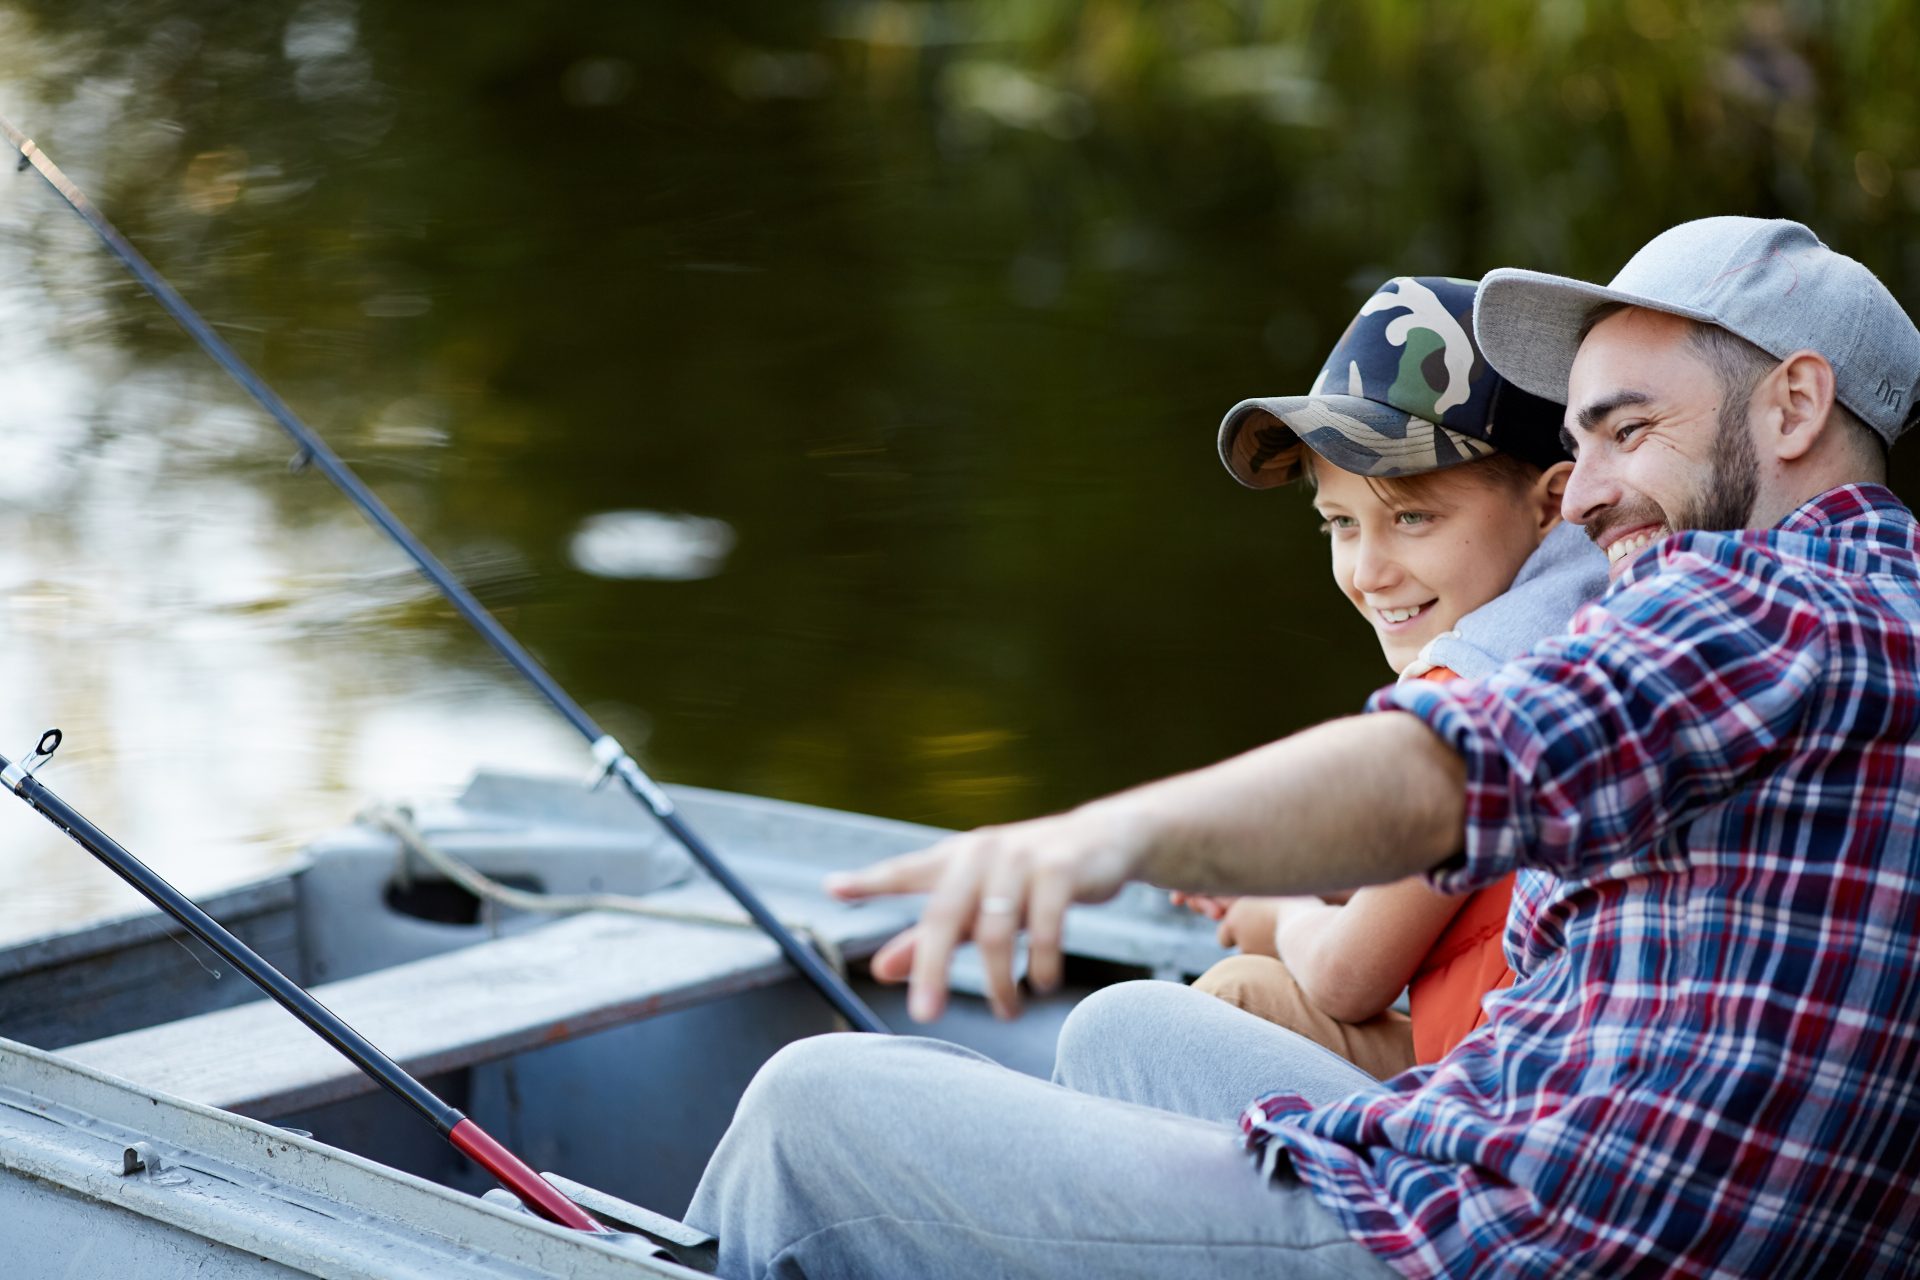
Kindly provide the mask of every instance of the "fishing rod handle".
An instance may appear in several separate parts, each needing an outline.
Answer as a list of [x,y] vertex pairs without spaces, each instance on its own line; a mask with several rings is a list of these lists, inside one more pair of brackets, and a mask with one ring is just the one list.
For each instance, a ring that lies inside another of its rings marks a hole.
[[592,1217],[470,1119],[463,1118],[445,1135],[454,1146],[490,1172],[500,1183],[537,1214],[562,1226],[589,1233],[611,1234],[610,1230]]

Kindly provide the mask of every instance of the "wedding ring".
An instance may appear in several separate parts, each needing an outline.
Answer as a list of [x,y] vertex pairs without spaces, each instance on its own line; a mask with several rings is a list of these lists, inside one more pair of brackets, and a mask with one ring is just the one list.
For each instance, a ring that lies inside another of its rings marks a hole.
[[978,908],[981,915],[1003,916],[1015,914],[1017,904],[1010,897],[983,897]]

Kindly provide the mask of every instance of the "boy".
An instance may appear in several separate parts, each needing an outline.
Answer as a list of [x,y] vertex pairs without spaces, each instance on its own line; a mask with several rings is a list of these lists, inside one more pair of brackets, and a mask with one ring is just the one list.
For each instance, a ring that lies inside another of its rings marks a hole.
[[[1255,489],[1306,479],[1330,541],[1335,583],[1374,628],[1387,662],[1405,679],[1480,676],[1564,628],[1574,609],[1606,587],[1606,559],[1578,530],[1560,523],[1560,499],[1571,467],[1561,446],[1562,407],[1515,388],[1486,366],[1472,340],[1473,282],[1404,276],[1387,282],[1361,307],[1306,396],[1245,400],[1228,414],[1219,433],[1220,456],[1237,479]],[[1243,949],[1197,979],[1196,987],[1314,1040],[1381,1079],[1441,1056],[1483,1020],[1481,997],[1513,981],[1501,947],[1513,885],[1511,877],[1469,896],[1443,897],[1421,878],[1361,890],[1339,905],[1314,898],[1176,898],[1219,921],[1221,942]],[[1389,1008],[1402,990],[1410,989],[1411,1017]]]

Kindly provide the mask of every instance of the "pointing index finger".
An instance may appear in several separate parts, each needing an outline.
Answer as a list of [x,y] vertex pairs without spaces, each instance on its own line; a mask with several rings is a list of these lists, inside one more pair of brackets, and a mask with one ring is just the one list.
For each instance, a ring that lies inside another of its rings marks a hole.
[[946,860],[942,844],[927,849],[886,859],[858,870],[837,872],[825,877],[823,886],[828,894],[842,901],[855,901],[877,896],[926,892],[936,887]]

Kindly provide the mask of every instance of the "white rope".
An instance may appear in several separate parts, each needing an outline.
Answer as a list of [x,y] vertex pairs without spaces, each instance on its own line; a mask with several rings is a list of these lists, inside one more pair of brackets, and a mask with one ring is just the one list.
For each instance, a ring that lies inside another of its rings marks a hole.
[[[569,914],[590,911],[606,911],[678,922],[737,928],[758,928],[745,914],[722,913],[661,904],[633,895],[609,893],[555,894],[517,889],[493,879],[429,842],[414,822],[411,811],[403,806],[374,804],[359,814],[359,820],[387,831],[400,841],[404,855],[412,853],[475,897],[520,911],[547,914]],[[843,978],[846,974],[845,959],[839,947],[804,924],[782,921],[784,926],[812,948]]]

